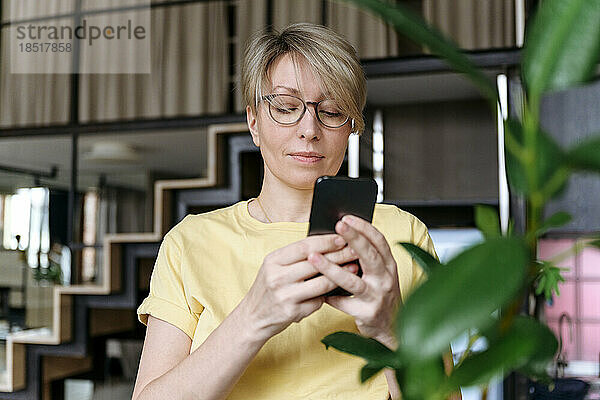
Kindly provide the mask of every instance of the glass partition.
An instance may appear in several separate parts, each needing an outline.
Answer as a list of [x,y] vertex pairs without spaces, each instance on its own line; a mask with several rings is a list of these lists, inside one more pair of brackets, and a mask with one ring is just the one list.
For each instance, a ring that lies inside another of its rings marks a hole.
[[68,284],[70,277],[70,252],[67,246],[64,222],[66,204],[61,204],[61,193],[66,193],[69,173],[67,169],[70,151],[70,139],[65,136],[49,138],[6,138],[0,140],[0,296],[4,296],[0,313],[0,339],[10,332],[33,328],[52,329],[52,293],[55,285]]
[[144,233],[153,231],[154,205],[154,185],[157,180],[164,180],[198,178],[206,175],[206,128],[197,129],[148,131],[144,132],[121,132],[84,136],[80,138],[78,148],[78,192],[79,196],[77,217],[72,247],[77,267],[71,282],[84,283],[101,282],[102,251],[104,236],[108,234],[125,233]]

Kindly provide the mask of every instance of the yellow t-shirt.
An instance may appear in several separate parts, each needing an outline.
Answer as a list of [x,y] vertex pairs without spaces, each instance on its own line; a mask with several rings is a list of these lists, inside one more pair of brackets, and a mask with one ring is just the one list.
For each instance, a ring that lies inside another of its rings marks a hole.
[[[267,254],[286,245],[307,237],[308,222],[278,222],[267,224],[254,219],[248,212],[247,204],[251,200],[243,200],[231,206],[200,214],[187,216],[166,234],[160,248],[150,282],[150,293],[137,310],[139,320],[146,325],[148,313],[179,328],[193,340],[190,353],[198,348],[211,333],[231,312],[248,292]],[[266,343],[249,365],[227,399],[293,400],[358,399],[386,400],[388,393],[387,381],[381,372],[364,384],[360,384],[359,373],[364,363],[363,359],[327,348],[319,341],[328,334],[338,331],[358,332],[352,317],[325,304],[320,309],[298,323],[294,323]],[[395,243],[399,241],[411,242],[435,255],[435,251],[425,225],[415,217],[393,205],[376,204],[372,223],[387,239],[397,264],[402,295],[406,296],[422,278],[423,272],[404,249]]]

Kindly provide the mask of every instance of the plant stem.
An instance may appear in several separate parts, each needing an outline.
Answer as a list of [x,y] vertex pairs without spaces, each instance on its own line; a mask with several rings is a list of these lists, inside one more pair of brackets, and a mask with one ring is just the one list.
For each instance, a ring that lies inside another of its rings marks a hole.
[[568,178],[570,172],[568,168],[563,166],[556,170],[555,172],[542,189],[542,194],[544,201],[548,200]]
[[514,134],[511,129],[509,124],[505,123],[505,143],[507,150],[517,158],[520,162],[524,163],[527,157],[527,153],[524,150],[521,144],[515,139]]
[[469,336],[469,341],[465,350],[462,354],[460,358],[455,367],[456,368],[458,368],[464,361],[468,356],[470,353],[472,348],[475,343],[481,336],[478,334],[474,334]]
[[529,196],[527,196],[527,204],[526,235],[530,238],[527,242],[532,259],[537,259],[537,240],[535,233],[538,229],[541,222],[544,203],[545,199],[540,187],[538,166],[536,158],[538,153],[539,125],[539,99],[535,97],[528,99],[525,103],[524,108],[523,129],[525,153],[527,154],[526,161],[526,170],[529,189]]
[[488,385],[485,385],[482,390],[482,395],[481,399],[483,400],[487,400],[488,393],[488,389],[489,389]]

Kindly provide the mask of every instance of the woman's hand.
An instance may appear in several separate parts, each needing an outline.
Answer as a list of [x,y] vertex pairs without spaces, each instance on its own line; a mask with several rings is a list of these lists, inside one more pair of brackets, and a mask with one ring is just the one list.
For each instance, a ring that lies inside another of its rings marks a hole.
[[374,338],[394,349],[396,345],[392,329],[392,321],[401,302],[401,296],[397,270],[397,266],[385,237],[370,223],[356,216],[346,215],[335,225],[336,232],[348,242],[348,246],[353,250],[358,257],[363,273],[362,278],[340,267],[317,251],[310,254],[309,259],[316,269],[333,282],[353,294],[353,296],[337,296],[327,297],[325,301],[335,308],[340,310],[354,317],[358,330],[362,335]]
[[[322,254],[330,263],[341,264],[357,259],[346,245],[346,241],[338,234],[310,236],[269,253],[264,259],[263,263],[251,288],[240,304],[240,308],[244,316],[244,321],[255,334],[259,340],[266,340],[283,330],[293,322],[298,322],[320,308],[324,302],[324,294],[338,286],[325,276],[321,276],[309,279],[319,272],[307,259],[308,255],[314,252]],[[357,272],[358,268],[354,263],[343,269],[350,275]]]

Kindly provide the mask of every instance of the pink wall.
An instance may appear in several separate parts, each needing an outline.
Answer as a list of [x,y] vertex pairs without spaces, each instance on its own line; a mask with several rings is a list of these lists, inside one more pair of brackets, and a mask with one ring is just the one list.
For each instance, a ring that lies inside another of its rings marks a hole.
[[[573,342],[569,342],[569,332],[567,323],[563,323],[563,332],[564,348],[567,353],[567,359],[576,360],[597,361],[600,353],[600,250],[593,248],[586,248],[583,252],[562,262],[558,266],[571,268],[569,272],[563,274],[566,281],[559,285],[560,296],[554,298],[551,304],[547,303],[545,309],[549,327],[558,335],[558,320],[561,314],[567,312],[574,322],[573,333]],[[574,244],[575,239],[544,239],[539,242],[539,259],[547,260],[569,248]]]

